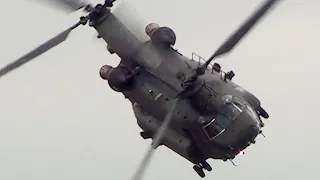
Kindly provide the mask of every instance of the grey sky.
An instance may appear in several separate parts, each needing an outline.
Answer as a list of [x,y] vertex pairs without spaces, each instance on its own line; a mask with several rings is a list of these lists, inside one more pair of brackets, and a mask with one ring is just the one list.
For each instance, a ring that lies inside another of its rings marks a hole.
[[[68,180],[72,179],[83,180],[129,179],[140,161],[150,142],[139,137],[139,130],[130,105],[121,94],[113,92],[105,81],[101,80],[98,73],[101,66],[107,64],[116,65],[119,61],[117,57],[109,55],[103,42],[94,38],[96,34],[92,28],[80,27],[71,34],[69,40],[16,71],[0,79],[0,180]],[[286,0],[249,34],[230,55],[218,60],[226,71],[232,69],[236,72],[235,81],[259,97],[271,116],[264,129],[266,139],[259,137],[256,144],[248,149],[245,155],[236,159],[237,168],[228,163],[210,160],[214,170],[207,174],[207,179],[284,180],[319,179],[318,170],[320,158],[320,139],[318,113],[320,84],[319,79],[320,52],[319,45],[320,41],[319,0]],[[235,28],[261,2],[254,0],[237,1],[231,0],[201,0],[198,4],[194,1],[174,0],[134,0],[133,5],[145,19],[172,27],[177,35],[176,48],[189,57],[193,51],[207,58]],[[78,20],[79,12],[67,15],[22,0],[1,1],[2,26],[0,30],[1,66],[17,58]],[[144,179],[158,180],[163,179],[179,179],[190,180],[199,179],[189,162],[165,148],[160,147]]]

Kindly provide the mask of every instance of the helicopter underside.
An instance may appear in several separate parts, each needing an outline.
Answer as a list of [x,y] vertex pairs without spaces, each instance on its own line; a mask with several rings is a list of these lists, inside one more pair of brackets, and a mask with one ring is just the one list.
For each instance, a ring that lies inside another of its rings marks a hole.
[[[100,71],[100,76],[107,81],[114,91],[123,93],[127,99],[131,101],[138,124],[143,130],[141,136],[145,139],[152,139],[151,151],[160,145],[164,145],[194,164],[193,168],[200,177],[205,177],[204,170],[211,171],[211,166],[205,161],[209,158],[227,160],[232,160],[239,152],[254,142],[254,138],[259,134],[263,135],[261,129],[264,125],[260,118],[269,118],[268,113],[262,108],[259,100],[250,93],[236,86],[230,87],[240,92],[231,91],[248,103],[235,105],[235,101],[228,101],[222,102],[222,96],[229,87],[220,89],[214,85],[208,86],[208,82],[215,82],[213,76],[206,74],[210,64],[216,58],[231,52],[234,48],[275,4],[281,0],[266,0],[238,29],[228,38],[219,47],[203,64],[199,63],[192,67],[186,62],[187,58],[173,48],[176,38],[174,32],[167,27],[159,27],[150,31],[146,31],[147,36],[143,36],[139,33],[134,33],[137,26],[131,27],[110,10],[116,0],[106,0],[102,3],[94,5],[84,0],[48,0],[60,6],[73,12],[83,9],[87,15],[81,16],[79,21],[60,33],[16,60],[0,69],[0,77],[18,68],[49,50],[64,42],[72,31],[81,25],[86,25],[87,23],[97,31],[99,37],[107,43],[109,52],[116,54],[121,58],[121,63],[115,68],[105,65]],[[133,180],[140,180],[150,158],[148,153],[144,158],[134,176]],[[235,116],[238,111],[225,111],[223,115],[228,118],[221,122],[219,107],[226,107],[226,104],[234,106],[242,112]],[[227,78],[230,82],[235,73],[231,71],[222,76],[223,84],[227,84]],[[199,121],[200,117],[211,116],[216,117],[206,117],[210,122]],[[213,123],[216,122],[218,128],[211,128]],[[221,68],[211,68],[216,71]],[[162,133],[164,128],[168,132]]]
[[[141,136],[145,139],[153,139],[154,134],[159,130],[165,116],[168,112],[165,107],[170,107],[170,102],[164,96],[175,93],[164,89],[165,84],[162,85],[162,91],[165,95],[161,96],[162,93],[158,93],[157,87],[161,82],[145,72],[136,68],[126,68],[122,65],[120,65],[116,68],[112,68],[111,66],[103,66],[100,71],[100,75],[103,79],[107,80],[111,88],[117,92],[122,92],[131,102],[133,106],[133,110],[138,124],[142,129]],[[233,159],[239,151],[233,151],[226,147],[222,147],[218,145],[214,146],[212,140],[208,144],[208,140],[200,135],[206,133],[202,130],[202,126],[191,130],[190,128],[199,117],[197,113],[193,112],[191,106],[185,106],[181,103],[178,107],[180,113],[180,117],[176,117],[173,121],[174,125],[169,127],[166,132],[160,145],[163,145],[170,149],[194,164],[194,170],[198,173],[200,177],[204,177],[204,173],[203,170],[211,171],[211,166],[205,161],[210,158],[224,160]],[[187,118],[184,118],[185,114],[189,114]]]
[[[211,171],[212,167],[205,161],[209,158],[205,158],[205,157],[197,147],[192,137],[188,135],[187,130],[179,130],[168,128],[159,146],[163,145],[188,160],[194,164],[193,168],[197,173],[200,177],[204,177],[205,175],[203,170]],[[140,134],[143,139],[152,139],[154,135],[157,132],[162,122],[146,114],[137,103],[132,103],[133,109],[138,124],[143,131]]]

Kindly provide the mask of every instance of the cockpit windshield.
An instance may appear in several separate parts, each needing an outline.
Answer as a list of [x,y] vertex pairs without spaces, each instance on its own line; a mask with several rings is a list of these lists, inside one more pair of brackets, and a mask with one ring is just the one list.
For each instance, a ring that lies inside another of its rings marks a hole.
[[222,99],[224,103],[224,105],[220,114],[212,119],[212,120],[203,127],[205,132],[209,139],[213,139],[214,138],[225,131],[225,130],[241,113],[246,106],[245,105],[240,99],[232,97],[231,95],[227,95],[222,97]]

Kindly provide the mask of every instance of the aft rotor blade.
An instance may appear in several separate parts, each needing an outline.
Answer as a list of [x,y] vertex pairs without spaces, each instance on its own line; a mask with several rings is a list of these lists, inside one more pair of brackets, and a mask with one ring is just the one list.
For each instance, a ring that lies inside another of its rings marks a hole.
[[208,60],[206,64],[207,65],[209,65],[211,61],[215,58],[219,56],[227,53],[231,51],[239,42],[257,23],[272,7],[276,5],[280,0],[268,0],[262,4],[255,12],[255,13],[250,16],[240,27],[240,28],[231,35],[218,49]]
[[132,179],[133,180],[141,180],[145,172],[146,168],[147,168],[154,153],[156,148],[158,147],[161,142],[166,131],[172,119],[173,114],[180,99],[178,98],[176,99],[175,99],[173,104],[170,110],[166,116],[163,122],[159,128],[157,132],[154,137],[150,147],[149,148],[146,154],[143,158],[137,170]]
[[78,23],[72,26],[66,30],[54,37],[30,52],[26,54],[17,60],[0,69],[0,77],[17,68],[28,62],[33,59],[47,51],[65,41],[72,30],[81,24],[81,22]]
[[86,0],[29,0],[40,4],[44,4],[44,5],[53,7],[65,12],[69,12],[70,13],[86,7],[89,6],[90,6],[90,2]]

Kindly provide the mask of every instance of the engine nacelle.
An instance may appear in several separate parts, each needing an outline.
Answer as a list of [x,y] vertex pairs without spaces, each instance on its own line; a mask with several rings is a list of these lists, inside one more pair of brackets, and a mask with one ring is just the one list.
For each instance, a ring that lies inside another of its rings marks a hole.
[[157,24],[155,23],[152,23],[148,24],[145,30],[147,35],[150,37],[152,42],[155,43],[159,44],[163,44],[167,46],[171,46],[175,44],[176,40],[176,36],[174,32],[171,28],[167,27],[161,27]]
[[114,91],[119,92],[125,91],[130,89],[131,85],[130,87],[131,79],[132,79],[130,75],[132,74],[130,70],[123,66],[118,66],[115,68],[112,67],[108,65],[103,65],[105,66],[102,66],[99,73],[100,73],[100,77],[105,80],[107,80],[109,85]]
[[168,46],[174,45],[176,41],[176,36],[172,29],[168,27],[159,27],[159,28],[155,30],[152,34],[151,38],[152,42],[164,44]]

